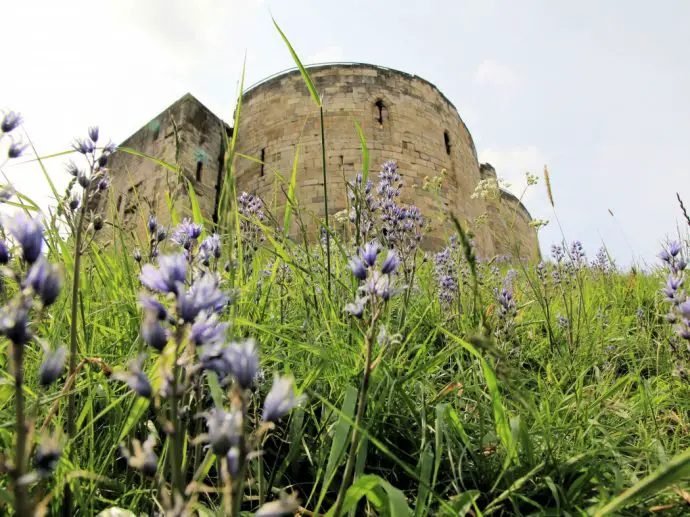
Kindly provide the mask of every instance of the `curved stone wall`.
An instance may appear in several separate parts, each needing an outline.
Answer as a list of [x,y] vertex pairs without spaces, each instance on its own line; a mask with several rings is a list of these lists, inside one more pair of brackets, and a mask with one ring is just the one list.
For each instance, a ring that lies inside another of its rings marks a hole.
[[[351,180],[362,167],[361,146],[353,119],[361,125],[369,148],[372,179],[377,175],[380,164],[387,160],[395,160],[406,185],[402,201],[416,204],[437,228],[427,239],[427,246],[436,248],[446,230],[438,223],[439,215],[450,209],[463,219],[473,219],[485,211],[484,203],[470,198],[480,178],[479,166],[472,138],[456,109],[434,85],[416,76],[385,68],[361,64],[335,64],[310,67],[309,72],[317,90],[323,96],[326,143],[329,212],[335,213],[346,208],[345,180]],[[264,160],[265,166],[241,158],[236,162],[238,189],[257,193],[278,210],[286,203],[275,170],[289,179],[298,142],[299,146],[297,197],[302,207],[319,217],[323,217],[323,186],[319,112],[305,85],[299,72],[295,70],[271,78],[250,89],[244,94],[237,140],[237,151]],[[442,170],[446,171],[446,180],[438,196],[421,189],[426,177],[438,176]],[[474,238],[484,257],[495,252],[489,230],[480,229]]]

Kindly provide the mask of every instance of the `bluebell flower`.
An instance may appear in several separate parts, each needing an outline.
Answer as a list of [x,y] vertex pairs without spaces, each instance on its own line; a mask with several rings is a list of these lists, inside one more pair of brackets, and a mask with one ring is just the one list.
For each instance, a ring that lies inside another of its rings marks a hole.
[[110,185],[110,178],[108,174],[103,174],[99,179],[98,183],[97,184],[97,189],[102,192],[108,189]]
[[31,265],[39,258],[43,242],[43,226],[38,220],[31,218],[21,211],[20,211],[7,221],[6,225],[9,232],[17,241],[21,245],[23,259]]
[[690,299],[689,299],[679,305],[679,311],[685,319],[690,319]]
[[185,218],[175,229],[171,238],[172,241],[185,249],[189,249],[193,243],[197,240],[203,231],[203,227],[200,225],[192,222],[189,218]]
[[215,407],[203,415],[206,421],[208,431],[202,440],[209,443],[213,452],[219,456],[223,456],[229,451],[232,446],[236,446],[240,443],[243,433],[243,415],[239,409],[233,409],[229,413],[220,408]]
[[166,307],[161,302],[154,298],[140,293],[138,300],[145,312],[150,312],[154,314],[160,320],[164,320],[168,318],[168,313]]
[[111,141],[109,141],[109,143],[104,146],[103,151],[104,153],[108,155],[112,154],[117,150],[117,146]]
[[189,341],[198,346],[215,343],[223,341],[228,327],[228,323],[219,323],[216,313],[202,312],[195,320],[190,330],[189,337]]
[[180,317],[186,323],[192,323],[200,312],[209,309],[214,309],[220,304],[225,303],[227,299],[224,293],[218,289],[218,283],[216,278],[210,274],[206,274],[195,282],[186,292],[179,294],[177,302],[177,310]]
[[167,237],[167,231],[163,226],[159,226],[157,230],[156,237],[158,242],[160,242],[164,241]]
[[352,303],[348,303],[345,307],[345,311],[348,312],[355,317],[361,319],[363,316],[365,305],[369,298],[370,297],[366,296],[361,298],[359,297]]
[[98,141],[99,133],[99,127],[97,126],[92,126],[88,128],[88,135],[90,139],[94,144]]
[[75,211],[79,208],[80,204],[80,198],[79,196],[75,191],[70,198],[69,202],[68,203],[69,208],[71,211]]
[[147,225],[147,227],[149,234],[153,235],[155,233],[158,226],[157,220],[155,216],[156,215],[150,214],[148,218]]
[[75,161],[70,160],[65,167],[67,172],[72,176],[76,178],[80,175],[80,170],[78,166],[73,162]]
[[8,111],[3,117],[2,122],[0,122],[0,130],[4,133],[8,133],[12,131],[18,127],[22,122],[22,118],[20,114],[13,111]]
[[123,372],[116,372],[112,377],[125,383],[138,395],[145,398],[151,398],[153,394],[153,390],[150,382],[147,376],[142,370],[142,365],[146,356],[142,355],[130,362],[128,370]]
[[141,252],[139,248],[135,248],[133,252],[133,257],[136,262],[141,262],[142,258]]
[[240,449],[236,446],[232,446],[226,454],[226,459],[228,472],[233,480],[238,476],[240,468]]
[[45,352],[45,357],[39,368],[39,383],[43,386],[48,386],[54,382],[64,373],[67,350],[65,347],[59,347],[57,350],[53,351],[46,349]]
[[10,257],[10,253],[8,248],[6,244],[3,239],[2,241],[0,238],[0,265],[5,265],[9,263]]
[[90,185],[90,179],[86,174],[84,171],[80,171],[77,177],[77,180],[79,184],[82,188],[87,189]]
[[396,270],[400,263],[400,261],[397,256],[396,252],[393,250],[389,250],[388,254],[381,267],[381,272],[384,274],[392,274]]
[[44,306],[48,306],[55,302],[62,288],[63,278],[61,267],[57,264],[53,264],[44,259],[41,259],[33,264],[28,274],[24,283],[24,287],[31,287],[36,294],[41,298]]
[[559,263],[563,260],[564,256],[565,255],[564,250],[561,246],[555,244],[551,246],[551,255],[557,263]]
[[221,246],[220,237],[216,232],[203,240],[199,247],[199,260],[207,264],[209,263],[211,259],[219,259],[221,255]]
[[222,384],[232,374],[232,368],[225,354],[226,346],[220,342],[212,342],[201,347],[199,355],[199,363],[202,370],[215,372]]
[[93,152],[95,148],[93,142],[89,139],[82,139],[78,138],[73,141],[72,148],[76,151],[85,155]]
[[249,339],[239,343],[233,343],[225,350],[225,356],[231,368],[233,376],[237,381],[241,388],[246,389],[251,386],[258,373],[259,367],[259,359],[258,354],[254,340]]
[[28,328],[28,314],[31,307],[31,299],[19,297],[13,299],[5,306],[0,311],[0,334],[5,336],[16,345],[22,346],[29,342],[32,337]]
[[150,264],[145,264],[142,269],[140,279],[143,285],[152,290],[164,293],[179,293],[181,287],[184,283],[187,269],[187,262],[183,254],[177,254],[175,255],[161,256],[158,261],[160,266],[157,268]]
[[367,270],[361,260],[357,257],[353,257],[348,264],[354,276],[359,280],[365,280],[367,277]]
[[4,203],[10,200],[16,193],[15,188],[11,185],[4,185],[6,186],[0,187],[0,203]]
[[361,251],[361,255],[364,262],[367,266],[372,267],[376,262],[380,249],[377,243],[373,242],[365,244]]
[[264,401],[264,405],[262,419],[268,422],[276,422],[288,413],[288,412],[301,403],[303,397],[297,397],[294,392],[293,379],[290,377],[277,377],[272,386]]
[[160,320],[157,313],[152,311],[146,311],[141,326],[141,335],[143,340],[150,346],[159,352],[162,352],[167,344],[170,334],[170,332],[161,325]]
[[671,241],[668,246],[668,253],[669,253],[671,257],[676,257],[680,252],[682,248],[680,242],[676,241]]
[[62,449],[58,441],[55,437],[47,438],[43,437],[39,442],[34,459],[34,466],[39,477],[46,477],[52,474],[57,467],[62,453]]
[[12,141],[8,149],[8,158],[13,159],[20,157],[28,146],[28,144],[24,144],[20,141]]

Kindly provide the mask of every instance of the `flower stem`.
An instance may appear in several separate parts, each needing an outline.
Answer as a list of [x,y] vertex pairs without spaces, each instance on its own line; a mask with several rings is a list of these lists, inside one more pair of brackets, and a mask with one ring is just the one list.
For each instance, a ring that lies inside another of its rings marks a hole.
[[24,350],[23,345],[12,344],[13,351],[15,386],[16,420],[16,446],[14,471],[15,491],[15,509],[16,515],[32,515],[31,511],[26,486],[21,483],[21,478],[24,476],[26,468],[27,428],[25,416],[25,409],[23,389],[23,360]]
[[175,349],[174,349],[172,370],[171,393],[170,397],[171,403],[171,410],[170,414],[172,429],[172,435],[169,442],[170,462],[172,481],[173,495],[176,491],[181,495],[185,494],[182,479],[180,442],[179,441],[181,431],[178,414],[178,399],[177,395],[178,387],[178,368],[177,364],[179,351],[182,341],[184,333],[184,325],[180,324],[177,329],[176,336],[174,343]]
[[374,307],[370,326],[365,336],[365,365],[359,395],[357,411],[351,438],[349,453],[345,469],[334,507],[333,517],[338,517],[341,509],[344,502],[345,494],[351,483],[350,479],[353,473],[359,442],[359,430],[361,426],[366,409],[367,395],[371,370],[373,336],[378,313]]
[[[73,268],[73,278],[71,308],[70,339],[69,377],[73,376],[77,367],[77,335],[78,313],[78,303],[80,279],[80,270],[82,250],[83,225],[88,204],[89,198],[89,188],[84,189],[83,203],[80,209],[76,230],[75,241],[75,258]],[[74,438],[76,434],[76,404],[75,393],[71,392],[68,396],[67,421],[67,433],[70,440]],[[69,483],[65,483],[62,515],[68,516],[71,515],[72,505],[72,497]]]

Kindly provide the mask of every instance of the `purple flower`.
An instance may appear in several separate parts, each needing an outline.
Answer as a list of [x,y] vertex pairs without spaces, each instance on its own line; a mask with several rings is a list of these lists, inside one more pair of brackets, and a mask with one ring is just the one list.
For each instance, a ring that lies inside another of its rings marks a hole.
[[10,259],[10,253],[8,248],[6,244],[3,240],[0,240],[0,265],[4,265],[8,263]]
[[220,236],[216,233],[206,237],[201,243],[199,247],[199,260],[207,266],[212,258],[219,259],[221,255],[221,249]]
[[144,264],[140,278],[143,285],[152,290],[164,293],[179,293],[180,286],[183,285],[186,277],[187,263],[184,254],[175,254],[177,255],[161,256],[159,259],[159,267],[157,268],[150,264]]
[[22,118],[20,114],[13,111],[8,111],[4,116],[0,124],[0,128],[3,133],[8,133],[12,131],[18,127],[22,122]]
[[73,143],[72,146],[73,149],[78,152],[85,155],[93,152],[95,148],[93,142],[89,139],[84,139],[76,138]]
[[376,262],[380,249],[377,243],[371,242],[366,244],[361,250],[361,255],[364,262],[369,267],[373,266]]
[[46,259],[41,259],[33,264],[25,280],[24,287],[31,287],[36,294],[41,298],[44,306],[48,306],[55,302],[61,290],[63,281],[63,275],[60,266],[50,263]]
[[668,253],[669,253],[671,257],[676,257],[680,252],[682,248],[681,249],[681,244],[677,241],[671,241],[669,244],[668,249]]
[[381,272],[385,274],[390,274],[394,272],[399,265],[400,261],[397,256],[394,250],[389,250],[388,254],[381,267]]
[[21,211],[18,211],[7,223],[7,228],[11,235],[15,238],[22,248],[23,259],[31,265],[39,258],[43,241],[43,226],[38,220],[31,218]]
[[250,387],[257,375],[259,368],[259,361],[258,354],[254,340],[248,339],[241,343],[232,343],[226,350],[225,355],[226,359],[230,366],[234,377],[242,388],[246,389]]
[[344,309],[355,317],[361,319],[364,313],[365,305],[369,298],[370,297],[366,296],[361,298],[358,297],[353,303],[347,303]]
[[151,398],[153,394],[153,390],[150,382],[148,378],[142,370],[142,364],[146,356],[142,355],[130,362],[128,371],[122,372],[117,372],[112,376],[116,379],[126,383],[137,395],[146,398]]
[[80,186],[85,189],[89,187],[90,185],[90,178],[88,177],[84,171],[80,171],[77,177],[77,180]]
[[690,299],[679,305],[679,311],[685,319],[690,319]]
[[100,178],[97,185],[97,189],[102,192],[108,189],[110,185],[110,179],[108,175],[109,174],[103,174]]
[[203,312],[196,319],[190,330],[189,341],[199,346],[221,342],[224,338],[228,327],[228,323],[220,323],[216,314]]
[[146,311],[141,326],[141,335],[143,340],[150,346],[159,352],[162,352],[167,344],[170,335],[169,331],[162,326],[156,312],[150,311]]
[[218,283],[216,278],[210,274],[206,274],[194,283],[185,293],[181,293],[178,297],[177,305],[178,315],[187,323],[191,323],[201,311],[215,308],[227,301],[227,297],[218,288]]
[[92,126],[88,128],[88,134],[89,138],[94,144],[98,141],[99,133],[99,127],[97,126]]
[[39,442],[34,459],[34,466],[39,477],[46,477],[51,475],[57,467],[61,454],[62,450],[58,442],[55,438],[44,438]]
[[564,251],[562,247],[555,244],[551,246],[551,255],[556,262],[560,263],[564,257]]
[[206,420],[208,432],[205,439],[210,445],[214,453],[219,456],[225,455],[230,449],[230,448],[239,444],[243,433],[243,416],[240,410],[236,409],[227,412],[220,408],[215,407],[203,415]]
[[292,409],[301,403],[302,397],[296,397],[294,392],[293,379],[290,377],[279,377],[275,379],[271,389],[265,398],[262,419],[268,422],[276,422],[285,415]]
[[28,313],[31,307],[31,300],[26,298],[14,298],[12,301],[0,310],[0,333],[12,341],[15,345],[22,346],[29,342],[32,337],[28,328]]
[[152,214],[150,214],[148,218],[147,225],[147,227],[149,234],[154,234],[157,228],[157,221],[156,217]]
[[28,144],[24,144],[20,141],[12,141],[9,147],[8,152],[8,158],[12,159],[20,157],[28,146]]
[[354,276],[359,280],[365,280],[367,277],[367,270],[361,260],[357,257],[353,257],[348,264]]
[[75,191],[70,198],[68,205],[70,210],[72,211],[76,211],[79,207],[80,203],[80,198],[79,196]]
[[63,374],[64,370],[66,355],[67,351],[65,347],[59,347],[56,351],[45,350],[45,358],[39,368],[39,383],[43,386],[47,386],[53,383]]
[[0,203],[4,203],[10,200],[16,193],[16,192],[12,185],[5,185],[7,186],[0,187]]
[[174,242],[185,249],[189,249],[194,241],[195,242],[201,234],[203,229],[202,226],[192,222],[189,218],[185,218],[175,229],[171,238],[173,242]]
[[136,262],[141,262],[142,258],[141,252],[139,248],[135,248],[133,252],[133,257]]
[[72,176],[76,178],[77,177],[78,177],[80,173],[80,169],[78,167],[74,162],[74,161],[70,160],[65,167],[67,172]]

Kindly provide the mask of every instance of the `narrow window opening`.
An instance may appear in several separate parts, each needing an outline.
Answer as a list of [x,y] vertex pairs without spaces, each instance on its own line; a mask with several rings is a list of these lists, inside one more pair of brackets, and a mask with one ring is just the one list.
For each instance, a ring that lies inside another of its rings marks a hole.
[[449,156],[451,153],[451,146],[449,132],[445,130],[444,135],[444,140],[446,152]]
[[379,124],[379,125],[383,126],[384,120],[384,112],[385,106],[382,100],[380,100],[380,99],[376,101],[375,106],[377,108],[378,114],[376,117],[376,119]]
[[201,182],[202,178],[202,169],[203,165],[202,161],[197,161],[196,172],[196,180],[197,182]]
[[260,175],[262,178],[264,175],[264,168],[265,152],[265,148],[262,148],[261,152],[261,156],[260,158],[261,162]]

